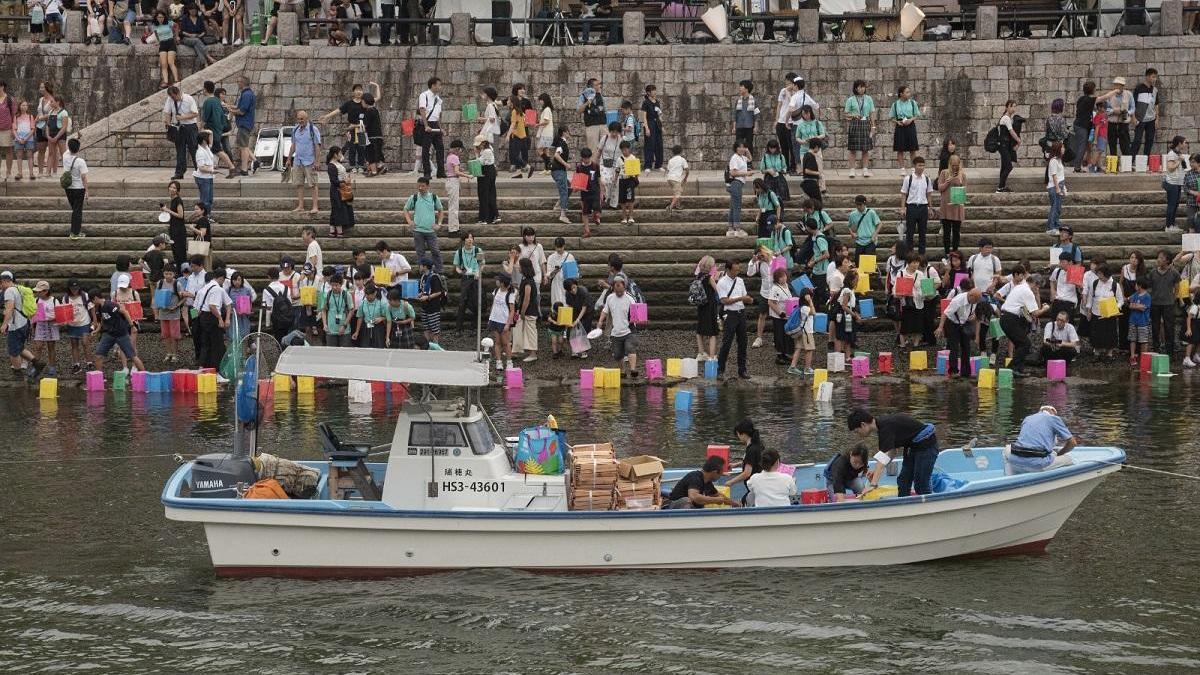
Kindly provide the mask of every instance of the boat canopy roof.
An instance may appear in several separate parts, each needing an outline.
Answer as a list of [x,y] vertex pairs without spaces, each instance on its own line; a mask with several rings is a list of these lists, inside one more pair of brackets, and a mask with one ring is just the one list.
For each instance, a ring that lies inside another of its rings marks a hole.
[[436,351],[308,346],[292,346],[284,350],[275,369],[278,374],[339,379],[392,382],[460,387],[479,387],[487,384],[489,374],[486,362],[478,362],[475,352],[455,351]]

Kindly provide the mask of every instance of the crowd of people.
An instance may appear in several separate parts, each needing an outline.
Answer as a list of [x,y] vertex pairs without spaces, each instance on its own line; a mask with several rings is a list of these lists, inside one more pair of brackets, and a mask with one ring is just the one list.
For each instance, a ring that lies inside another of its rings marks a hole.
[[[959,249],[967,175],[955,140],[943,139],[936,172],[926,170],[916,126],[928,114],[904,85],[886,112],[877,109],[865,81],[855,81],[840,113],[847,126],[851,176],[868,176],[877,123],[891,123],[897,167],[905,169],[899,188],[903,225],[897,242],[881,245],[881,218],[862,194],[845,223],[835,222],[824,206],[823,152],[829,137],[820,106],[800,76],[789,72],[775,102],[773,135],[756,161],[754,151],[760,112],[751,80],[742,81],[730,109],[735,148],[725,175],[731,199],[727,235],[747,236],[741,217],[744,186],[754,188],[755,242],[745,261],[701,259],[687,294],[697,313],[697,357],[717,359],[722,375],[735,347],[737,376],[749,377],[746,349],[762,347],[769,322],[778,365],[799,376],[810,373],[819,335],[828,333],[827,348],[853,356],[876,273],[883,290],[882,317],[894,323],[896,349],[929,349],[944,340],[953,355],[951,373],[963,374],[973,344],[994,363],[1007,341],[1015,373],[1022,374],[1037,330],[1051,356],[1070,359],[1081,348],[1080,333],[1102,357],[1148,348],[1171,354],[1185,340],[1190,364],[1200,263],[1192,252],[1158,252],[1149,267],[1137,251],[1119,271],[1098,255],[1082,271],[1083,253],[1060,216],[1068,148],[1075,148],[1077,172],[1089,166],[1083,156],[1112,151],[1122,156],[1129,125],[1134,127],[1134,148],[1152,148],[1158,111],[1157,73],[1149,69],[1144,83],[1128,94],[1120,78],[1101,96],[1086,82],[1074,126],[1063,137],[1062,101],[1053,101],[1044,139],[1050,210],[1046,228],[1062,261],[1049,271],[1024,263],[1005,269],[986,238],[970,256]],[[213,180],[220,167],[233,179],[257,168],[251,151],[257,99],[243,76],[232,102],[218,83],[205,82],[202,103],[170,84],[162,118],[176,149],[176,167],[163,209],[169,229],[140,260],[151,283],[178,288],[178,305],[191,307],[163,337],[191,332],[201,364],[219,360],[230,325],[245,330],[233,289],[248,288],[280,342],[315,341],[363,346],[438,346],[442,309],[451,299],[443,268],[441,228],[457,239],[452,272],[462,279],[457,321],[486,312],[497,367],[539,358],[538,327],[549,327],[553,355],[590,356],[597,329],[609,328],[613,356],[630,376],[637,376],[637,309],[646,300],[618,254],[609,257],[609,274],[588,289],[562,237],[549,256],[530,227],[485,284],[483,252],[462,225],[459,204],[462,181],[478,180],[478,226],[502,222],[495,188],[502,146],[514,180],[541,170],[554,178],[560,222],[569,223],[570,192],[578,193],[581,233],[586,239],[605,208],[620,208],[623,223],[635,223],[639,177],[659,170],[672,188],[671,209],[681,208],[682,188],[691,170],[678,144],[664,157],[664,104],[653,85],[645,86],[640,103],[607,104],[600,79],[592,77],[566,113],[545,93],[532,100],[519,82],[503,98],[488,85],[462,111],[473,132],[470,155],[462,141],[445,139],[442,81],[430,77],[411,119],[417,189],[403,205],[420,272],[384,241],[376,244],[378,274],[361,249],[340,265],[325,265],[314,226],[305,226],[305,260],[282,258],[263,283],[262,296],[212,255]],[[295,212],[319,213],[318,177],[323,168],[329,180],[329,237],[340,238],[355,225],[352,173],[371,176],[387,172],[379,84],[353,87],[349,100],[314,120],[299,109],[285,164],[298,194]],[[33,131],[39,173],[61,167],[72,212],[71,237],[80,237],[88,169],[75,138],[55,157],[71,123],[49,84],[43,82],[37,116],[2,114],[29,108],[0,89],[0,130],[22,140]],[[1197,192],[1185,139],[1176,137],[1164,165],[1168,205]],[[1022,132],[1011,100],[995,128],[1002,165],[1010,165]],[[928,255],[926,232],[934,193],[940,194],[943,256]],[[188,213],[178,189],[190,161],[199,197]],[[344,116],[345,130],[323,136],[319,124]],[[576,162],[572,158],[571,115],[581,121]],[[1039,281],[1047,281],[1052,304],[1041,303]],[[800,177],[800,193],[793,195],[787,178]],[[1184,331],[1174,331],[1182,299]],[[797,204],[794,229],[784,221]],[[216,279],[222,293],[202,291]],[[759,277],[758,293],[749,290],[753,276]],[[1003,169],[997,190],[1007,190]]]

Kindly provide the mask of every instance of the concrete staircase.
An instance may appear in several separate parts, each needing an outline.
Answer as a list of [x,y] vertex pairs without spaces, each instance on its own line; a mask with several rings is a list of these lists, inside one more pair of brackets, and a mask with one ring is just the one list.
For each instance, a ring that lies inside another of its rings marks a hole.
[[[548,252],[556,235],[565,236],[590,287],[605,273],[608,253],[619,252],[649,300],[653,325],[688,326],[695,310],[686,304],[686,288],[695,263],[704,254],[748,260],[754,239],[724,237],[728,198],[716,172],[704,172],[690,185],[683,212],[665,212],[669,192],[665,181],[657,175],[642,180],[636,226],[620,226],[617,212],[609,211],[591,239],[580,239],[580,225],[558,223],[554,188],[548,177],[500,181],[502,225],[463,226],[474,232],[494,272],[524,225],[533,225]],[[85,209],[86,240],[68,241],[69,208],[56,180],[5,184],[0,206],[0,267],[12,269],[27,282],[46,278],[58,290],[72,277],[91,285],[109,279],[117,253],[139,255],[165,226],[155,220],[169,174],[160,170],[93,170],[92,195]],[[260,173],[257,177],[240,181],[217,178],[214,256],[245,273],[257,289],[263,287],[265,271],[285,253],[301,259],[300,227],[309,223],[326,232],[327,211],[315,218],[288,212],[294,205],[294,188],[279,183],[277,175]],[[1120,262],[1135,248],[1150,253],[1161,247],[1178,249],[1179,236],[1163,233],[1164,198],[1156,176],[1069,176],[1071,189],[1062,220],[1076,229],[1076,240],[1088,256],[1098,252]],[[980,236],[990,236],[1006,264],[1029,259],[1037,269],[1046,267],[1052,238],[1045,235],[1046,198],[1040,187],[1040,170],[1024,169],[1011,183],[1017,192],[997,195],[981,187],[995,184],[984,171],[975,176],[962,237],[962,250],[972,253]],[[386,240],[412,260],[412,239],[400,208],[415,186],[415,179],[388,177],[359,180],[355,204],[358,225],[345,240],[321,238],[327,264],[349,263],[351,248],[366,247],[373,262],[375,241]],[[866,194],[885,222],[881,243],[894,242],[898,200],[898,174],[868,179],[831,178],[827,203],[841,241],[849,241],[845,222],[856,194]],[[471,188],[462,200],[463,223],[473,223],[477,202]],[[446,234],[442,240],[443,258],[448,265],[458,240]],[[800,216],[799,199],[794,198],[784,217],[793,226]],[[935,234],[929,240],[930,257],[941,258],[941,237]],[[749,195],[743,213],[746,227],[751,228],[753,214]],[[194,198],[194,186],[185,180],[185,199]],[[328,187],[321,186],[323,209]],[[448,273],[453,292],[458,282]]]

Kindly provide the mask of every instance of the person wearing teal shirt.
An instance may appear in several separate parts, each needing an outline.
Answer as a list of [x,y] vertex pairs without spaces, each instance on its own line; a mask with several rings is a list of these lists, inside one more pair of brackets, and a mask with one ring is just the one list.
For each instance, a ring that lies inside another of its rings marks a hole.
[[782,220],[782,209],[781,202],[776,194],[767,188],[763,178],[754,179],[754,186],[756,197],[756,205],[760,212],[757,221],[757,238],[763,238],[769,237],[776,223]]
[[810,269],[809,277],[814,287],[814,304],[819,307],[824,307],[828,300],[828,290],[827,273],[829,262],[829,247],[828,240],[819,233],[816,219],[808,218],[805,225],[811,245],[812,254],[807,264]]
[[824,124],[819,120],[815,119],[814,114],[810,106],[803,106],[801,117],[795,124],[794,128],[797,158],[808,152],[809,140],[815,138],[824,141],[827,137],[827,132]]
[[460,247],[455,251],[452,262],[456,272],[462,277],[456,329],[460,331],[463,329],[463,320],[468,309],[472,316],[478,316],[479,310],[478,286],[480,274],[480,269],[484,253],[480,247],[476,246],[473,233],[465,232],[460,237]]
[[418,178],[417,192],[410,196],[404,207],[403,214],[408,225],[413,228],[414,249],[418,260],[427,256],[434,262],[434,270],[440,274],[443,266],[438,240],[435,228],[440,227],[444,212],[442,200],[430,191],[429,179],[423,176]]
[[326,334],[325,346],[338,346],[347,347],[352,346],[352,339],[349,328],[353,311],[353,304],[350,293],[344,289],[345,280],[342,274],[334,274],[329,281],[330,289],[324,300],[319,319],[324,327]]
[[380,296],[379,288],[372,282],[368,282],[364,288],[365,296],[357,308],[357,323],[353,338],[360,341],[360,346],[374,348],[385,348],[387,341],[387,329],[386,304]]
[[848,218],[850,230],[854,238],[856,250],[855,261],[857,265],[858,256],[874,254],[876,250],[878,235],[878,229],[881,222],[877,212],[873,209],[867,207],[867,198],[863,195],[857,195],[855,199],[856,209],[850,212]]
[[781,218],[776,222],[771,234],[771,250],[777,256],[783,256],[788,269],[792,266],[792,261],[791,252],[794,246],[793,236],[791,232],[785,225]]
[[920,114],[920,107],[912,97],[912,90],[908,85],[903,85],[898,88],[897,98],[890,107],[889,116],[895,126],[893,148],[897,155],[897,168],[905,169],[904,152],[909,153],[909,162],[915,159],[919,146],[915,123]]
[[416,317],[415,309],[406,301],[402,299],[402,295],[399,289],[394,288],[388,291],[388,304],[384,311],[387,322],[387,328],[386,347],[396,349],[408,349],[413,347],[414,343],[413,327]]
[[855,80],[852,89],[852,95],[847,98],[843,110],[847,131],[847,146],[850,162],[850,178],[856,177],[856,152],[860,155],[863,177],[870,177],[869,163],[870,159],[869,154],[873,147],[873,136],[875,129],[874,115],[876,107],[872,98],[866,94],[867,86],[865,80]]
[[764,180],[769,190],[775,193],[781,200],[786,201],[790,199],[790,191],[786,179],[787,158],[782,154],[778,141],[773,139],[767,143],[766,151],[760,160],[759,169],[763,172]]

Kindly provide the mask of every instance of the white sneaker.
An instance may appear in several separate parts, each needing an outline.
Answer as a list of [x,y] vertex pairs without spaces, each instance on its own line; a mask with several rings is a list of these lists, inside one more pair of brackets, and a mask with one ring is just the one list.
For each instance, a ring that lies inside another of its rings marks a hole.
[[560,215],[558,219],[560,223],[566,224],[570,224],[571,220],[565,215]]
[[865,177],[871,177],[872,175],[869,169],[864,168],[862,174]]
[[217,374],[216,379],[217,383],[220,384],[227,384],[231,381],[219,374]]
[[633,225],[631,224],[636,224],[636,223],[635,219],[631,218],[629,219],[628,220],[628,224]]
[[522,361],[524,363],[532,363],[538,360],[538,356],[531,354],[525,357]]
[[707,354],[703,352],[699,352],[696,357],[697,362],[698,361],[705,361],[709,359],[708,355]]
[[756,338],[752,345],[752,348],[760,348],[763,346],[763,342],[762,338]]
[[628,224],[628,219],[622,219],[621,222],[622,225],[624,225]]
[[852,168],[849,172],[849,177],[851,178],[855,178],[856,176],[856,170]]
[[1045,235],[1058,236],[1059,234],[1059,230],[1055,228],[1050,228],[1045,231]]
[[1184,367],[1189,368],[1196,367],[1197,364],[1189,357],[1185,357],[1182,363]]
[[736,234],[734,230],[730,229],[726,231],[726,237],[732,237],[736,236]]
[[1182,232],[1181,228],[1175,226],[1171,226],[1164,229],[1165,233],[1177,234]]
[[235,40],[233,44],[236,46],[239,46],[243,44],[243,40],[239,38],[240,39]]
[[740,237],[744,237],[748,236],[746,231],[741,229],[737,229],[739,230],[735,230],[735,236]]

